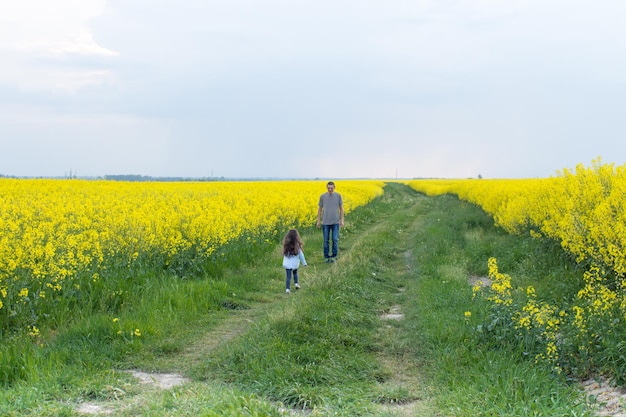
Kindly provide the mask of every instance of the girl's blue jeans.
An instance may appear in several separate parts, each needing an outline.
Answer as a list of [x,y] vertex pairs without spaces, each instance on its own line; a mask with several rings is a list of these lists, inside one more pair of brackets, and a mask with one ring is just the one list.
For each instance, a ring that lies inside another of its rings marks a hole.
[[[327,259],[330,257],[336,257],[338,252],[339,230],[339,223],[331,225],[322,225],[323,239],[323,248],[324,258]],[[332,237],[332,252],[330,242]]]
[[294,284],[298,284],[298,269],[285,269],[286,273],[286,289],[290,289],[291,280],[293,275]]

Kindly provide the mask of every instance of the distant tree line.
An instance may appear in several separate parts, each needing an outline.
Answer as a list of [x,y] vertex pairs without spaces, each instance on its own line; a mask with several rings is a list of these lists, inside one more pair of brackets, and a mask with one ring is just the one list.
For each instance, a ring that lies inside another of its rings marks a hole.
[[214,178],[215,177],[209,178],[205,177],[199,178],[171,177],[156,177],[140,175],[132,174],[125,174],[123,175],[104,175],[104,180],[118,181],[137,182],[148,182],[152,181],[165,182],[196,181],[222,181],[226,179],[224,177]]

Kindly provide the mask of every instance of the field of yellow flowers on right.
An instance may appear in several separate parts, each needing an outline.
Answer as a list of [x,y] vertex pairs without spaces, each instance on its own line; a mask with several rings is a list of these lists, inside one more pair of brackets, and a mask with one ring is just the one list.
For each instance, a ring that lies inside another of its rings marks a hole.
[[507,323],[511,331],[511,337],[533,345],[534,359],[551,367],[555,371],[583,375],[593,368],[612,377],[617,382],[623,384],[626,378],[626,244],[626,167],[603,163],[597,158],[589,167],[579,164],[574,171],[564,169],[551,178],[535,179],[514,179],[414,180],[406,182],[415,190],[431,196],[446,194],[456,195],[460,199],[477,205],[493,217],[495,224],[513,234],[553,240],[559,243],[565,252],[571,254],[584,272],[584,287],[570,297],[572,301],[567,305],[554,305],[542,299],[532,286],[524,289],[514,287],[511,277],[499,271],[496,258],[489,259],[489,286],[479,282],[474,289],[473,294],[491,304],[494,312]]

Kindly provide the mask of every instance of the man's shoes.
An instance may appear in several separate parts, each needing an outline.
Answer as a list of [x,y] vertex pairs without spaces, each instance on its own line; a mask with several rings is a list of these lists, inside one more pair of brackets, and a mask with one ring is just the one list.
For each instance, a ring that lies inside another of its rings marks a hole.
[[286,294],[290,294],[290,289],[286,289]]
[[325,258],[324,262],[327,263],[333,262],[331,260],[331,259],[332,258]]
[[297,283],[295,283],[295,286],[294,286],[296,290],[300,289],[300,285]]
[[329,257],[329,262],[333,263],[334,261],[335,263],[336,259],[335,257],[331,257],[330,259]]

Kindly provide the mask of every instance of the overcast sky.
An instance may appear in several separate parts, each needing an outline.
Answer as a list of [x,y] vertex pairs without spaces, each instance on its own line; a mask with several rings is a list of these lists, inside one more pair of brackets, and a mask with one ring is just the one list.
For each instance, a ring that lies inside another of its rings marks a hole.
[[0,0],[0,175],[37,176],[132,174],[155,176],[262,178],[357,178],[470,177],[499,178],[548,177],[599,157],[606,163],[626,164],[626,2],[619,0],[523,0],[387,0],[263,0]]

